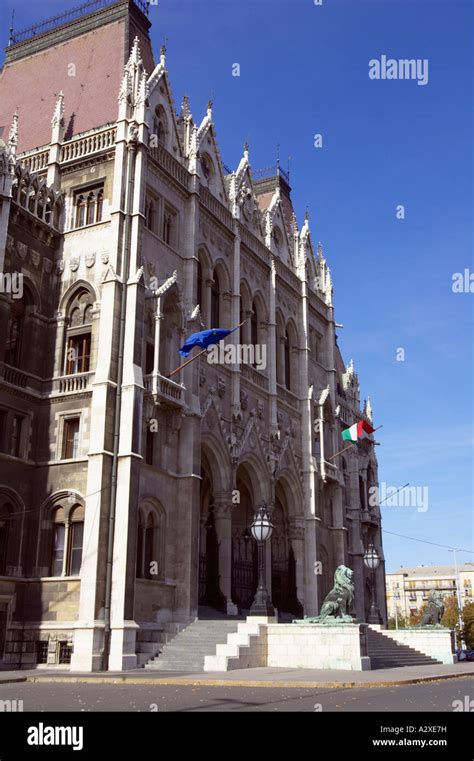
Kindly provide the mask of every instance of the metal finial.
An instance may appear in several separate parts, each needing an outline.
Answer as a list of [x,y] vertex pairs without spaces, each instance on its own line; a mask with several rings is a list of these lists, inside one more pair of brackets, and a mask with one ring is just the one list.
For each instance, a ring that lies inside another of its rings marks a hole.
[[12,13],[11,26],[9,30],[9,42],[8,44],[10,45],[14,43],[14,39],[13,35],[14,31],[14,25],[15,11],[13,8]]

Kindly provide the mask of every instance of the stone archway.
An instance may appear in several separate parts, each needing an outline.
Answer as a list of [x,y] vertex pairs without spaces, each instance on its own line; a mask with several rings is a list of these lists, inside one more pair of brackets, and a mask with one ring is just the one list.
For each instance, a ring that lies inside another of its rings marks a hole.
[[299,562],[301,571],[304,563],[303,552],[302,530],[298,525],[298,519],[295,508],[290,509],[289,495],[293,493],[286,478],[280,478],[275,485],[275,501],[272,516],[272,520],[274,527],[271,540],[271,579],[272,601],[279,612],[290,613],[300,617],[303,613],[303,607],[298,597],[298,587],[302,590],[303,580],[301,572],[297,573],[297,566]]
[[226,599],[221,588],[220,558],[219,553],[220,549],[216,526],[215,480],[208,456],[203,449],[201,456],[200,516],[199,553],[199,584],[198,603],[202,606],[209,606],[221,610],[225,609]]
[[239,611],[249,609],[255,596],[258,580],[257,551],[257,545],[251,534],[250,529],[255,510],[254,492],[249,471],[242,464],[237,471],[236,486],[239,496],[239,502],[233,506],[232,515],[232,600],[238,607]]

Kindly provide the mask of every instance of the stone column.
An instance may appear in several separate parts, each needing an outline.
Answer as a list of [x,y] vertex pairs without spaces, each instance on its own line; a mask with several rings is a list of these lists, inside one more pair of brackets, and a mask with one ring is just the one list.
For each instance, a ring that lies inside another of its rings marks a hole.
[[237,606],[233,603],[231,595],[232,569],[232,504],[230,496],[224,495],[215,496],[214,505],[214,511],[215,527],[219,545],[219,581],[220,589],[226,600],[226,611],[228,615],[237,615],[238,611]]
[[344,526],[343,519],[343,511],[344,509],[342,497],[342,490],[340,486],[337,486],[332,496],[333,516],[333,545],[334,549],[336,566],[341,565],[345,565],[347,560],[346,543],[346,538],[347,530]]
[[305,555],[304,544],[304,526],[305,522],[303,517],[295,517],[290,520],[289,536],[295,559],[296,567],[296,580],[297,596],[300,603],[304,606],[305,599],[304,596],[304,578],[305,574],[304,559]]

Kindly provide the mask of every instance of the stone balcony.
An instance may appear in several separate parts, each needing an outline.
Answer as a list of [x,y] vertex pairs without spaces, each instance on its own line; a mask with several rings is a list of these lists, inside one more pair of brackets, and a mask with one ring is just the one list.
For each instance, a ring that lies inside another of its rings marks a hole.
[[53,398],[72,395],[82,393],[92,393],[91,385],[94,372],[80,373],[72,375],[65,375],[47,379],[43,379],[38,376],[19,368],[13,367],[3,362],[0,362],[0,384],[21,390],[39,399],[44,398]]
[[149,374],[144,377],[144,383],[146,392],[152,394],[155,404],[165,409],[178,409],[185,407],[185,393],[186,389],[184,385],[175,382],[170,379],[165,377],[160,374]]

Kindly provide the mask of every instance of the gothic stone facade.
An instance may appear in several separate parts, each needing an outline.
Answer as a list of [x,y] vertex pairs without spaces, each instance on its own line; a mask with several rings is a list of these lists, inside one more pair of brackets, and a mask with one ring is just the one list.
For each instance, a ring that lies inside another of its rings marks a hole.
[[[220,157],[211,103],[202,121],[194,121],[186,97],[179,113],[174,108],[164,49],[155,65],[148,33],[150,24],[140,3],[122,0],[42,33],[12,41],[0,77],[0,272],[4,272],[0,297],[0,661],[6,668],[71,664],[71,670],[100,669],[110,624],[110,669],[133,668],[155,652],[165,633],[196,618],[202,603],[232,613],[248,609],[255,591],[255,544],[248,532],[255,507],[265,501],[273,510],[274,533],[266,548],[268,587],[281,615],[316,614],[339,563],[354,568],[356,592],[352,613],[366,620],[371,600],[371,582],[363,562],[364,547],[372,540],[383,558],[375,579],[379,606],[385,618],[384,570],[379,509],[369,501],[369,488],[377,482],[377,464],[372,440],[350,446],[341,456],[341,430],[361,418],[373,420],[369,403],[361,412],[358,379],[352,363],[344,366],[336,341],[331,276],[321,245],[314,247],[307,217],[300,228],[292,207],[288,177],[278,168],[264,176],[252,171],[247,145],[235,170],[225,169]],[[188,335],[206,327],[234,327],[245,321],[225,342],[267,348],[266,364],[209,363],[204,355],[169,378],[179,361],[178,349]],[[22,274],[23,294],[9,292],[7,275]],[[74,77],[66,74],[70,60],[78,67]]]

